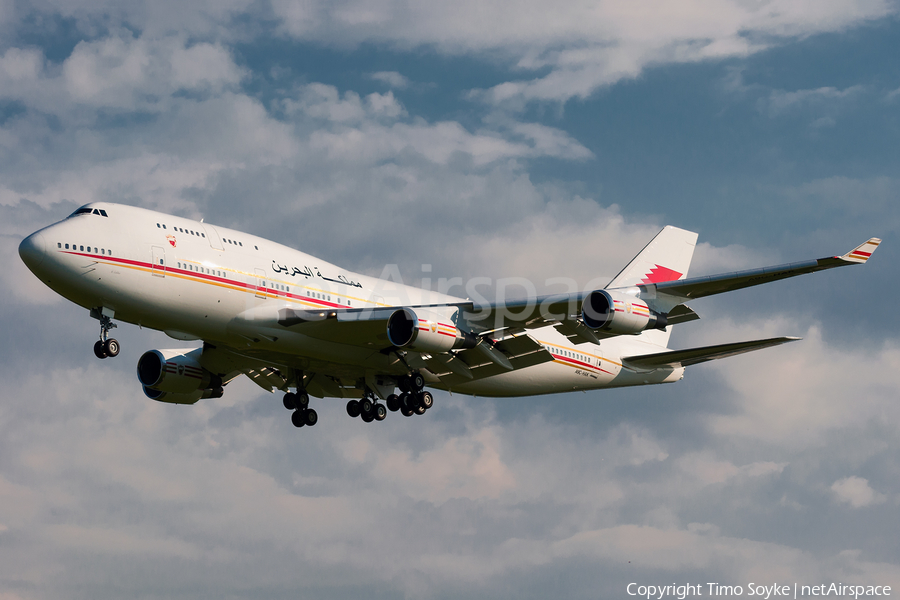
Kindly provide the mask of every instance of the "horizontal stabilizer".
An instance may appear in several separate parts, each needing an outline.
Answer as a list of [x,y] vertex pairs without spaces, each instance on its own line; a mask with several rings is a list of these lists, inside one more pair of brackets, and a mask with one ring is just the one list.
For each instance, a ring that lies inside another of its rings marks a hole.
[[773,338],[725,344],[627,357],[622,360],[624,366],[640,371],[645,371],[660,368],[671,368],[684,367],[709,361],[729,357],[802,339],[797,337],[778,337]]

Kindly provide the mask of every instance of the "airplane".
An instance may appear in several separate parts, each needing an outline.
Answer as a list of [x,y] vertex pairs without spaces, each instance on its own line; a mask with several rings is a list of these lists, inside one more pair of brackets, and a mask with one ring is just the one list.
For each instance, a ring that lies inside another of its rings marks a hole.
[[496,302],[480,302],[354,273],[282,244],[236,230],[127,205],[97,202],[79,208],[65,219],[27,236],[18,247],[21,259],[42,282],[67,299],[89,310],[101,327],[93,354],[102,359],[119,355],[119,343],[109,335],[118,320],[165,332],[171,339],[203,342],[196,349],[154,349],[143,353],[137,364],[137,377],[147,397],[165,403],[188,404],[222,396],[228,383],[243,374],[268,392],[280,391],[294,427],[314,426],[319,418],[309,398],[347,398],[346,413],[367,422],[384,421],[388,411],[422,415],[435,404],[428,388],[487,397],[534,395],[681,381],[688,366],[798,340],[794,337],[778,337],[677,350],[667,348],[672,326],[700,319],[686,301],[836,267],[865,263],[882,240],[873,237],[844,255],[719,275],[687,278],[698,234],[666,225],[605,288]]

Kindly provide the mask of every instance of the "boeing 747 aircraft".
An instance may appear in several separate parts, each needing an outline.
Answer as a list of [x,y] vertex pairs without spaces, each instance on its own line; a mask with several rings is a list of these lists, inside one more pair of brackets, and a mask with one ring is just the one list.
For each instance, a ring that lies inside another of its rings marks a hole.
[[239,231],[125,205],[92,202],[65,219],[30,235],[19,246],[20,256],[31,271],[53,290],[88,310],[100,323],[100,336],[93,349],[98,359],[117,356],[120,344],[109,335],[115,319],[166,332],[173,339],[203,341],[195,350],[148,350],[137,362],[137,375],[147,397],[164,402],[192,405],[201,399],[221,397],[227,384],[242,373],[267,391],[280,390],[295,427],[316,425],[318,413],[309,406],[310,397],[348,398],[347,413],[368,422],[384,420],[389,409],[407,416],[425,413],[435,402],[427,387],[480,396],[519,396],[680,381],[687,366],[793,341],[799,338],[781,337],[678,350],[667,349],[671,327],[699,318],[685,301],[835,267],[865,263],[882,240],[872,238],[844,255],[722,275],[686,278],[698,234],[667,226],[603,289],[479,305],[472,301],[353,273],[289,247]]

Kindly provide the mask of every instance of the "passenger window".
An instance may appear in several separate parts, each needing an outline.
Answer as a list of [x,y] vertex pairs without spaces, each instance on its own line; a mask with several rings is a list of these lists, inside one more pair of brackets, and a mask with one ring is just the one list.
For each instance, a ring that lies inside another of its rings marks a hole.
[[68,251],[69,247],[69,244],[67,244],[69,243],[65,244],[65,249],[67,249]]
[[59,244],[58,242],[58,248],[61,248],[62,247],[60,242]]

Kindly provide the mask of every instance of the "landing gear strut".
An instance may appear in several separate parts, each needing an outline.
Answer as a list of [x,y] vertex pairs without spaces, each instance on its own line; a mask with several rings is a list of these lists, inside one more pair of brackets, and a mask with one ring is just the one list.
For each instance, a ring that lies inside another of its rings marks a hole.
[[120,350],[120,345],[116,339],[108,337],[109,331],[117,326],[110,317],[104,314],[100,313],[98,317],[100,321],[100,339],[94,345],[94,353],[97,358],[104,359],[108,357],[114,357],[118,355]]

